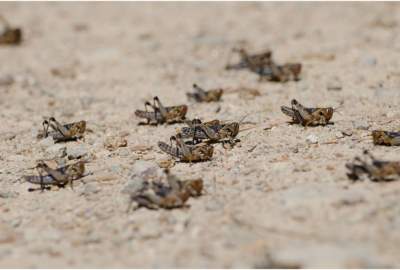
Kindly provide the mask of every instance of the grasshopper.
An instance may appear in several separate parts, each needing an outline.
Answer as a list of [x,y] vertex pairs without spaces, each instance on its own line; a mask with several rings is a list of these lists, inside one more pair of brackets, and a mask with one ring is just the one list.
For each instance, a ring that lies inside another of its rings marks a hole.
[[[44,120],[42,124],[43,126],[43,134],[38,134],[38,138],[51,136],[55,142],[62,142],[80,139],[83,138],[86,127],[86,121],[80,121],[62,125],[53,117]],[[49,132],[49,126],[53,131]]]
[[229,64],[224,67],[228,70],[247,69],[253,70],[252,71],[257,73],[258,69],[263,67],[268,66],[272,63],[272,53],[269,49],[263,52],[257,54],[249,55],[245,49],[241,48],[242,49],[233,49],[233,52],[237,52],[241,58],[238,64]]
[[292,122],[298,124],[305,126],[327,125],[332,117],[334,111],[335,111],[332,107],[320,108],[307,108],[300,104],[297,100],[293,99],[291,102],[292,107],[281,106],[281,111],[286,115],[292,118]]
[[206,91],[198,86],[197,84],[193,84],[193,87],[196,92],[194,93],[187,93],[187,95],[189,99],[193,99],[198,102],[215,102],[219,101],[223,93],[223,89],[213,89]]
[[299,76],[301,72],[302,66],[300,63],[287,63],[283,65],[278,65],[273,61],[272,56],[272,52],[268,50],[264,52],[257,54],[253,55],[249,55],[244,49],[234,50],[234,51],[239,53],[241,59],[239,63],[231,65],[229,63],[226,67],[227,70],[236,69],[246,69],[246,68],[260,76],[259,80],[265,80],[277,82],[286,82],[290,80],[299,80]]
[[[197,197],[201,195],[203,188],[203,180],[201,179],[188,180],[182,181],[170,173],[168,169],[164,170],[166,172],[168,185],[166,185],[161,182],[153,182],[151,183],[147,181],[143,184],[142,188],[130,195],[131,203],[136,202],[138,203],[138,207],[145,207],[151,209],[157,209],[161,208],[170,209],[184,207],[186,202],[191,197]],[[130,203],[129,210],[131,207]]]
[[[84,176],[85,168],[85,163],[86,162],[82,161],[55,169],[51,168],[43,161],[39,161],[36,166],[39,176],[34,175],[24,176],[24,179],[28,182],[34,184],[39,184],[42,191],[49,188],[48,186],[54,185],[60,187],[65,187],[68,183],[73,189],[73,181],[81,178]],[[36,189],[29,189],[29,191],[33,191]],[[43,172],[47,174],[43,175]]]
[[[145,102],[145,111],[141,110],[136,110],[135,115],[140,118],[143,118],[147,120],[147,124],[163,124],[165,123],[170,124],[182,122],[185,118],[188,108],[186,105],[180,105],[176,106],[164,107],[157,96],[153,98],[153,105],[149,101]],[[153,110],[153,112],[149,112],[147,109],[149,105]]]
[[400,162],[396,161],[382,161],[375,159],[366,149],[363,154],[365,158],[364,160],[359,157],[355,157],[353,163],[347,163],[346,167],[349,171],[347,175],[352,181],[360,180],[364,174],[372,181],[377,182],[400,180]]
[[399,146],[400,146],[400,132],[393,132],[378,130],[373,130],[372,133],[373,143],[376,145]]
[[228,139],[231,144],[234,144],[234,140],[239,132],[239,122],[222,123],[218,120],[211,121],[202,123],[200,119],[195,119],[191,121],[186,121],[189,127],[183,127],[181,130],[182,138],[193,138],[193,143],[208,139],[211,142],[218,142],[224,139]]
[[260,80],[264,80],[278,82],[286,82],[290,80],[294,80],[295,81],[299,80],[299,76],[302,68],[302,65],[299,63],[287,63],[283,65],[277,65],[273,63],[269,66],[265,66],[265,67],[259,69],[256,73],[260,75]]
[[[176,134],[178,135],[170,137],[171,145],[163,142],[158,142],[159,148],[164,152],[178,159],[183,162],[197,162],[210,160],[212,157],[214,149],[212,145],[199,145],[195,146],[193,145],[189,145],[184,142],[180,133]],[[172,141],[174,141],[176,146],[174,148],[172,145]]]
[[5,45],[19,45],[22,41],[22,30],[19,28],[15,28],[11,27],[7,21],[1,16],[0,15],[0,20],[3,24],[3,31],[0,35],[0,44]]

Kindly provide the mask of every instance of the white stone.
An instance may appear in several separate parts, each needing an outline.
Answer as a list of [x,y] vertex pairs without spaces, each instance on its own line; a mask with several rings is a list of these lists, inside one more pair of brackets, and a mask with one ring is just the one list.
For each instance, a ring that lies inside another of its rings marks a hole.
[[312,134],[311,133],[308,137],[307,135],[306,141],[307,143],[312,144],[317,144],[318,142],[318,137],[316,135]]

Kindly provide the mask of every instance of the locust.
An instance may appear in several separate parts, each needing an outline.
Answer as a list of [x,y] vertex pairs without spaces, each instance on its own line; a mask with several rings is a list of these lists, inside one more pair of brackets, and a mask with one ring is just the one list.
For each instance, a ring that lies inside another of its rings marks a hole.
[[220,142],[226,139],[232,144],[234,144],[234,140],[239,132],[239,123],[235,122],[223,123],[218,120],[214,120],[207,122],[202,123],[200,119],[195,119],[191,121],[186,121],[186,124],[190,127],[183,127],[180,132],[181,132],[182,138],[192,138],[194,144],[203,140],[208,140],[211,142]]
[[[55,142],[62,142],[80,139],[84,137],[84,135],[86,128],[86,121],[83,120],[81,121],[65,124],[60,123],[53,117],[44,120],[42,124],[43,126],[43,133],[38,133],[38,138],[51,136]],[[50,127],[53,131],[48,132]]]
[[331,107],[321,108],[307,108],[300,104],[297,100],[293,99],[291,102],[292,107],[281,106],[281,111],[286,115],[292,118],[292,123],[300,124],[306,127],[309,126],[315,126],[320,125],[324,126],[331,123],[329,122],[332,117],[335,110]]
[[354,161],[345,165],[349,171],[347,175],[351,180],[355,181],[364,179],[365,176],[369,178],[371,181],[378,182],[392,181],[400,179],[400,161],[383,161],[375,159],[373,155],[366,150],[363,153],[364,157],[363,159],[358,156],[354,158]]
[[207,91],[201,88],[196,84],[192,84],[195,91],[194,93],[187,93],[187,97],[196,101],[197,102],[216,102],[220,100],[224,90],[220,88],[218,89],[212,89]]
[[[35,167],[40,175],[34,175],[24,176],[25,180],[30,183],[40,185],[40,190],[49,189],[49,186],[53,186],[64,187],[68,184],[73,188],[73,181],[77,180],[83,177],[85,172],[85,161],[79,161],[73,164],[68,165],[64,166],[54,169],[50,167],[43,161],[39,161]],[[34,191],[35,189],[30,188],[29,191]]]
[[145,207],[149,209],[158,209],[160,208],[171,209],[184,207],[187,200],[191,197],[197,197],[201,195],[203,188],[203,179],[184,180],[184,182],[174,175],[170,173],[166,168],[165,173],[167,177],[167,185],[161,182],[154,182],[144,181],[141,188],[130,195],[131,202],[128,209],[130,209],[133,202],[137,203],[138,207]]
[[[164,142],[158,142],[159,148],[164,152],[178,159],[182,162],[198,162],[210,160],[212,158],[214,149],[212,145],[189,145],[184,142],[181,134],[179,133],[175,136],[171,136],[170,139],[171,144],[169,145]],[[175,146],[172,146],[172,142],[175,142]]]
[[397,146],[400,146],[400,132],[394,132],[379,130],[373,130],[372,133],[373,143],[376,145]]
[[272,62],[272,53],[270,50],[266,50],[260,53],[250,55],[245,49],[241,48],[242,49],[236,49],[236,48],[232,51],[238,53],[240,57],[240,61],[238,63],[234,64],[227,64],[225,68],[228,70],[249,69],[252,71],[257,73],[259,68],[266,67],[264,66],[269,66]]
[[256,73],[261,77],[259,78],[262,82],[264,80],[276,82],[286,82],[291,80],[295,81],[299,80],[299,76],[301,72],[302,66],[300,63],[287,63],[283,65],[277,65],[273,62],[270,66],[266,66],[262,68],[259,68],[257,72]]
[[3,45],[19,45],[22,41],[22,30],[19,28],[15,28],[11,27],[7,21],[1,16],[0,15],[0,20],[3,24],[3,30],[0,34],[0,44]]
[[272,52],[269,50],[258,54],[250,55],[243,49],[235,49],[234,51],[239,53],[241,60],[236,64],[228,64],[226,67],[227,70],[238,69],[248,69],[253,72],[259,75],[259,80],[262,81],[264,80],[276,82],[286,82],[290,80],[299,80],[299,76],[301,72],[302,66],[300,63],[288,63],[281,65],[275,63],[272,58]]
[[[135,110],[135,114],[137,117],[146,119],[148,125],[168,124],[179,123],[184,121],[188,109],[187,105],[183,105],[164,107],[156,95],[153,99],[153,104],[147,101],[145,103],[145,110]],[[147,109],[149,106],[154,111],[148,111]]]

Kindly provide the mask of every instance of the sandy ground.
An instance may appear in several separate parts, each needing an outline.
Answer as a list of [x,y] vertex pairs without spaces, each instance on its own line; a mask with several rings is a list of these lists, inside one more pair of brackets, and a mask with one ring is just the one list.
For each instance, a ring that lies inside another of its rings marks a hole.
[[[344,164],[367,148],[381,159],[399,160],[400,149],[373,146],[369,134],[372,129],[397,130],[400,124],[399,93],[400,81],[400,6],[396,4],[343,3],[96,3],[0,3],[0,11],[12,24],[23,28],[26,41],[19,47],[0,47],[1,106],[0,159],[0,267],[302,267],[400,267],[400,182],[385,183],[351,182],[347,179]],[[159,140],[167,141],[180,125],[152,127],[140,126],[133,112],[157,94],[166,105],[189,104],[188,118],[238,120],[250,113],[246,120],[256,124],[239,134],[240,144],[230,151],[217,144],[212,161],[190,165],[177,163],[171,171],[183,179],[202,177],[205,182],[205,195],[188,201],[189,209],[151,211],[143,208],[127,214],[127,195],[121,192],[128,183],[135,167],[144,161],[155,162],[168,158],[156,147]],[[21,180],[21,176],[34,173],[31,169],[39,159],[55,157],[64,150],[69,154],[84,153],[90,160],[87,169],[95,174],[75,184],[75,188],[55,189],[43,193],[26,191],[31,185]],[[285,83],[258,82],[257,76],[246,71],[225,71],[224,66],[231,58],[230,49],[241,44],[253,52],[271,48],[277,62],[298,61],[303,64],[302,81]],[[280,111],[280,105],[289,105],[292,97],[309,106],[342,106],[333,118],[334,126],[307,128],[286,124],[287,119]],[[36,140],[44,116],[54,116],[62,122],[87,120],[89,129],[85,141],[54,145],[51,140]],[[211,104],[191,104],[184,95],[195,81],[206,88],[223,87],[227,88],[250,87],[260,90],[261,97],[245,97],[232,93],[224,95],[222,102]],[[107,136],[125,136],[129,145],[111,152],[103,146]],[[319,140],[311,145],[306,139],[311,134]],[[342,137],[342,131],[352,131],[352,136]],[[340,90],[327,90],[333,85]],[[54,68],[62,75],[52,74]]]

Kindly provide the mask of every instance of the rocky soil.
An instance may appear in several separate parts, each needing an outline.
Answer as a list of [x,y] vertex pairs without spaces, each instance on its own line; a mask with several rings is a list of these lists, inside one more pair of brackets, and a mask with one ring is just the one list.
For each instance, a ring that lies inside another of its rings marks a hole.
[[[398,130],[400,123],[400,34],[400,6],[396,3],[38,3],[0,3],[1,14],[13,25],[22,27],[25,41],[19,46],[0,46],[0,122],[0,267],[7,267],[285,267],[400,267],[400,182],[374,183],[366,181],[354,183],[347,179],[344,164],[367,148],[381,159],[399,160],[400,148],[373,146],[369,133],[374,129]],[[158,163],[169,158],[157,148],[157,141],[167,141],[181,125],[151,127],[139,125],[133,112],[156,94],[166,105],[189,104],[188,118],[239,120],[248,113],[246,130],[239,134],[240,144],[230,150],[216,144],[213,161],[193,164],[176,163],[171,171],[182,179],[202,177],[205,184],[204,196],[187,201],[190,207],[184,209],[151,211],[147,209],[127,212],[128,196],[123,191],[129,188],[143,169],[157,170]],[[230,49],[241,45],[255,52],[270,48],[277,62],[302,62],[303,69],[301,81],[284,83],[259,82],[256,75],[246,71],[225,71],[224,66],[235,58]],[[27,192],[32,185],[23,181],[21,176],[32,173],[37,160],[83,156],[88,159],[87,170],[93,174],[76,183],[74,189],[67,188],[41,192]],[[288,105],[293,97],[308,106],[341,106],[332,118],[334,125],[310,128],[287,124],[287,117],[280,112],[280,105]],[[63,123],[87,119],[88,131],[84,141],[55,144],[51,139],[37,140],[36,136],[44,116],[54,116]],[[194,82],[207,88],[239,89],[245,87],[257,89],[261,95],[256,96],[228,90],[221,103],[197,104],[189,102],[185,95]]]

